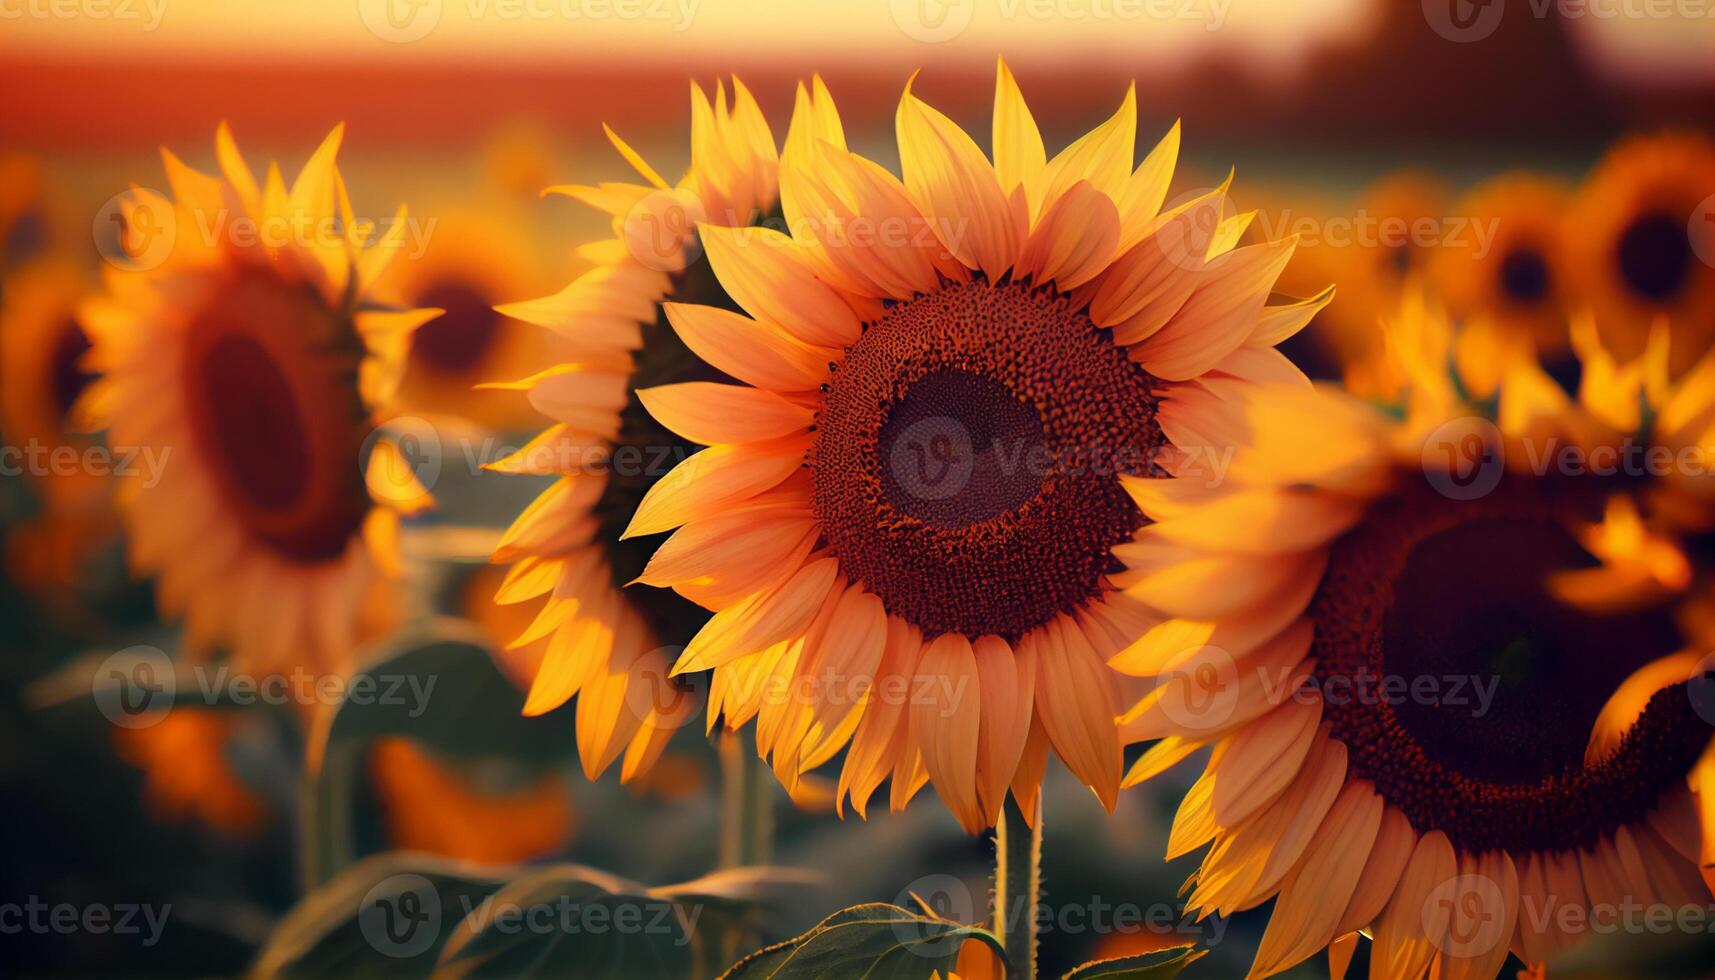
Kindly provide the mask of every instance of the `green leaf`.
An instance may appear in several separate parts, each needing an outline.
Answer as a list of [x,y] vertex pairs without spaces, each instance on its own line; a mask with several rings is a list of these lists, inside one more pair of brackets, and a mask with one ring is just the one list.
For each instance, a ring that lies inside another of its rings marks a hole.
[[364,744],[382,736],[406,735],[445,755],[503,755],[516,759],[557,762],[569,756],[570,744],[564,717],[523,717],[524,695],[496,666],[483,634],[473,624],[437,617],[377,650],[344,686],[345,698],[313,737],[312,760],[343,745]]
[[588,978],[684,977],[691,975],[695,914],[671,900],[647,895],[643,887],[595,869],[562,864],[530,872],[490,895],[461,922],[444,948],[437,976],[453,978],[476,977],[573,976]]
[[889,904],[866,904],[840,910],[801,936],[751,954],[728,970],[721,980],[810,980],[814,978],[860,976],[873,980],[928,980],[938,973],[945,977],[956,963],[961,948],[968,939],[983,942],[1002,956],[1000,940],[986,930],[912,912]]
[[130,727],[146,727],[175,706],[237,711],[260,703],[254,694],[224,683],[231,668],[220,663],[194,664],[172,654],[176,639],[168,634],[149,634],[144,642],[118,650],[100,650],[82,654],[24,687],[23,701],[34,710],[106,715],[109,722]]
[[388,853],[357,862],[303,899],[285,916],[260,953],[252,972],[255,976],[352,977],[425,976],[434,965],[441,948],[467,912],[505,882],[496,871],[428,855]]
[[355,859],[355,832],[352,826],[354,790],[363,772],[364,751],[378,738],[404,735],[448,756],[499,755],[522,763],[547,765],[563,761],[571,752],[570,727],[562,716],[522,717],[523,693],[498,670],[481,633],[471,624],[436,618],[379,648],[340,688],[344,698],[329,710],[319,712],[309,739],[301,804],[300,875],[306,889],[322,884]]
[[1137,955],[1087,963],[1066,974],[1064,980],[1172,980],[1191,964],[1209,951],[1186,945]]

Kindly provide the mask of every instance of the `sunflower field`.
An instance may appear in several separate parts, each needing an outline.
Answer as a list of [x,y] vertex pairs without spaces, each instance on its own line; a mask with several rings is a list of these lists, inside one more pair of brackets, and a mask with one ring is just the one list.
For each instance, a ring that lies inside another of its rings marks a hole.
[[1709,977],[1715,960],[1715,0],[299,0],[0,0],[0,974],[36,977],[542,977],[687,980]]

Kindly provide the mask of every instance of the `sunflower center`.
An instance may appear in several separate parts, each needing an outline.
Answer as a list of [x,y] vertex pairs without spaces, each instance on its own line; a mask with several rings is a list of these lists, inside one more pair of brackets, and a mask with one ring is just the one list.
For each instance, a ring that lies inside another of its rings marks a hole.
[[1016,638],[1097,595],[1112,564],[1111,547],[1131,536],[1144,520],[1119,483],[1119,475],[1148,473],[1161,442],[1150,379],[1068,297],[1014,283],[994,285],[978,281],[953,285],[892,307],[851,346],[825,390],[812,457],[813,496],[826,541],[851,579],[865,584],[888,608],[933,636],[946,632]]
[[1528,246],[1513,249],[1504,256],[1500,268],[1500,285],[1505,295],[1514,302],[1524,305],[1539,302],[1547,296],[1551,286],[1551,273],[1547,262],[1539,250]]
[[0,254],[9,266],[16,267],[43,251],[47,240],[45,219],[41,211],[33,207],[21,212],[6,231],[4,249]]
[[882,487],[888,504],[908,517],[948,529],[964,528],[1019,508],[1037,494],[1040,482],[1028,459],[1045,448],[1043,421],[1033,408],[1019,401],[1005,386],[989,378],[956,368],[939,370],[914,382],[889,413],[878,436],[878,456],[883,460]]
[[190,423],[224,497],[254,537],[284,558],[308,564],[338,558],[367,515],[370,503],[357,461],[367,429],[366,414],[358,393],[356,375],[360,344],[350,326],[331,316],[310,292],[285,285],[263,272],[244,272],[222,286],[189,326],[184,369]]
[[483,358],[498,334],[501,317],[494,309],[486,292],[467,282],[456,280],[443,280],[431,284],[415,301],[416,306],[443,309],[443,314],[425,324],[414,333],[412,341],[412,359],[438,373],[452,375],[468,373]]
[[48,360],[48,374],[53,402],[58,418],[65,419],[83,391],[93,379],[93,375],[83,370],[79,362],[91,345],[81,325],[75,317],[67,317],[58,332]]
[[1368,779],[1421,830],[1439,829],[1466,848],[1554,849],[1582,845],[1644,815],[1668,787],[1683,777],[1710,736],[1682,687],[1659,693],[1611,758],[1589,766],[1584,755],[1597,717],[1607,700],[1636,669],[1684,645],[1667,605],[1601,614],[1566,605],[1548,590],[1551,575],[1597,564],[1565,527],[1600,517],[1601,494],[1509,480],[1480,501],[1455,502],[1423,489],[1377,506],[1362,528],[1338,542],[1314,606],[1319,630],[1311,652],[1334,734],[1348,746],[1354,775]]
[[1668,213],[1652,212],[1637,217],[1623,231],[1617,243],[1616,255],[1621,276],[1632,290],[1649,300],[1659,302],[1671,301],[1678,294],[1690,275],[1693,259],[1687,227],[1684,221]]

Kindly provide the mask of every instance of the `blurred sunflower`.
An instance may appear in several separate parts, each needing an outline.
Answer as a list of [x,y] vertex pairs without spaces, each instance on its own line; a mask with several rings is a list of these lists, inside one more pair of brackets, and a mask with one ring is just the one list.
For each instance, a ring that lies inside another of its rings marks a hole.
[[228,754],[244,719],[236,712],[179,707],[162,715],[158,721],[144,727],[112,729],[115,746],[120,757],[143,771],[145,803],[154,819],[165,823],[196,822],[234,837],[254,838],[265,828],[269,816],[260,795],[236,774]]
[[[1212,749],[1203,775],[1187,793],[1170,832],[1169,858],[1211,845],[1191,884],[1190,908],[1222,916],[1276,900],[1251,975],[1276,974],[1331,945],[1335,977],[1343,975],[1359,930],[1373,937],[1372,977],[1495,976],[1511,949],[1532,969],[1581,940],[1591,910],[1617,910],[1623,901],[1706,904],[1709,894],[1697,868],[1711,857],[1702,833],[1715,803],[1715,757],[1708,754],[1715,703],[1698,661],[1712,640],[1706,592],[1687,555],[1715,518],[1715,499],[1701,481],[1627,467],[1628,446],[1707,460],[1715,445],[1715,357],[1674,388],[1667,386],[1663,343],[1643,362],[1623,362],[1594,346],[1583,329],[1584,389],[1577,405],[1532,362],[1510,363],[1492,424],[1461,403],[1446,370],[1417,359],[1410,413],[1399,421],[1345,396],[1302,388],[1268,390],[1233,412],[1232,431],[1249,430],[1221,487],[1194,480],[1131,481],[1127,486],[1153,523],[1141,533],[1127,590],[1166,620],[1111,663],[1158,686],[1121,719],[1129,740],[1157,740],[1126,777],[1128,786],[1152,777],[1203,748]],[[1410,324],[1419,335],[1446,332],[1441,322]]]
[[1569,242],[1578,301],[1594,310],[1604,343],[1622,357],[1633,358],[1642,353],[1650,326],[1657,317],[1666,317],[1673,331],[1673,371],[1687,369],[1715,339],[1715,165],[1715,143],[1699,134],[1676,133],[1627,139],[1614,146],[1587,179],[1569,216]]
[[1381,321],[1395,309],[1411,283],[1422,280],[1441,241],[1446,222],[1448,191],[1440,181],[1418,172],[1404,171],[1381,178],[1364,190],[1351,212],[1325,215],[1321,239],[1300,250],[1302,266],[1287,277],[1288,288],[1302,288],[1312,282],[1334,282],[1340,298],[1318,316],[1306,339],[1316,344],[1323,359],[1343,366],[1343,379],[1349,389],[1363,397],[1391,398],[1400,380],[1386,371]]
[[378,294],[396,298],[401,306],[441,309],[442,313],[415,331],[397,401],[397,410],[420,415],[452,415],[491,428],[511,431],[531,427],[539,417],[520,392],[481,389],[477,386],[497,378],[518,377],[553,359],[553,335],[502,315],[493,307],[504,298],[527,294],[541,284],[540,258],[505,222],[478,211],[456,210],[435,215],[436,226],[422,255],[393,263],[385,280],[377,286]]
[[664,303],[665,315],[689,350],[739,384],[702,381],[647,387],[638,394],[655,419],[688,441],[706,446],[649,489],[624,532],[628,539],[671,532],[638,581],[674,589],[717,611],[677,659],[675,673],[713,669],[709,716],[735,729],[755,718],[757,745],[788,789],[845,749],[839,792],[859,811],[889,775],[896,807],[931,780],[955,817],[972,833],[995,823],[1010,787],[1026,815],[1033,814],[1050,746],[1109,808],[1118,791],[1122,752],[1112,720],[1123,700],[1122,679],[1103,664],[1150,625],[1107,575],[1144,520],[1117,479],[1181,460],[1178,444],[1215,417],[1209,408],[1252,381],[1303,377],[1273,348],[1327,303],[1330,293],[1282,306],[1265,305],[1293,241],[1241,245],[1253,214],[1220,220],[1226,185],[1161,213],[1179,149],[1178,126],[1134,170],[1135,92],[1109,120],[1050,160],[1011,72],[999,65],[994,115],[994,163],[951,121],[906,91],[896,118],[904,181],[848,150],[834,102],[819,81],[799,93],[780,168],[782,212],[789,231],[702,223],[699,238],[721,290],[710,301]]
[[[528,687],[525,714],[548,713],[578,695],[576,730],[582,769],[593,780],[618,760],[623,782],[645,775],[697,703],[669,679],[669,647],[686,643],[708,616],[691,600],[659,590],[620,591],[644,570],[647,544],[619,542],[619,534],[645,492],[685,448],[642,410],[637,387],[709,376],[659,318],[658,302],[670,295],[705,295],[708,266],[692,249],[695,221],[746,223],[775,206],[778,159],[773,137],[751,93],[735,79],[731,105],[723,82],[711,102],[700,86],[691,87],[691,168],[671,186],[611,129],[607,136],[647,184],[564,185],[550,188],[612,215],[615,238],[583,246],[578,254],[593,266],[556,295],[500,306],[499,313],[552,331],[560,358],[524,380],[488,386],[525,392],[530,404],[555,423],[519,451],[487,468],[502,472],[556,475],[558,479],[507,529],[491,560],[511,566],[494,596],[497,606],[538,605],[526,628],[514,631],[501,654],[502,667]],[[495,611],[484,621],[503,622],[506,614]],[[751,574],[765,579],[772,570],[757,567]]]
[[1567,278],[1562,237],[1571,195],[1565,187],[1550,178],[1528,173],[1514,173],[1492,179],[1476,187],[1450,208],[1465,224],[1466,232],[1432,253],[1425,278],[1446,303],[1450,312],[1468,321],[1466,329],[1496,330],[1502,338],[1527,340],[1545,358],[1567,351],[1569,340],[1563,295]]
[[157,598],[165,615],[184,614],[187,650],[198,656],[222,646],[250,671],[266,671],[309,659],[320,669],[337,670],[346,664],[362,631],[389,616],[399,510],[422,506],[427,498],[391,442],[376,440],[367,478],[359,462],[380,407],[392,400],[411,331],[437,311],[384,309],[365,300],[405,233],[403,209],[374,247],[362,247],[366,229],[353,215],[334,160],[343,130],[333,130],[288,189],[276,166],[259,185],[223,124],[216,139],[224,181],[196,172],[163,150],[173,202],[141,188],[124,197],[122,211],[132,259],[142,255],[152,268],[108,274],[108,294],[85,302],[77,313],[94,346],[84,362],[100,373],[84,396],[90,419],[107,428],[110,446],[154,454],[162,464],[155,475],[135,468],[123,477],[121,496],[135,570],[158,574]]
[[25,265],[8,277],[0,305],[0,432],[6,444],[30,454],[45,465],[29,468],[29,484],[40,506],[29,522],[11,531],[6,540],[7,567],[14,579],[28,587],[66,588],[78,583],[89,557],[116,532],[107,479],[90,467],[56,465],[53,454],[77,453],[79,459],[95,443],[71,424],[71,410],[90,380],[80,362],[90,344],[75,312],[88,287],[87,278],[71,263],[43,258]]
[[402,850],[432,853],[462,860],[495,865],[520,863],[560,851],[571,837],[574,822],[570,789],[560,774],[551,772],[517,781],[486,785],[477,766],[462,768],[440,759],[406,738],[379,739],[370,752],[369,768],[392,847]]
[[44,252],[48,239],[48,221],[45,214],[41,163],[38,159],[24,154],[0,153],[0,272],[11,272]]

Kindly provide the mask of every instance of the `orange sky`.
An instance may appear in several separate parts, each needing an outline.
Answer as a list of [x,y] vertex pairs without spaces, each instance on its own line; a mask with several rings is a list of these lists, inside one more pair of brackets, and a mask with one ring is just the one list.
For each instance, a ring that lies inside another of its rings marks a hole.
[[0,26],[17,50],[46,56],[104,54],[132,58],[254,60],[262,59],[390,61],[419,59],[628,60],[658,62],[863,60],[881,55],[922,64],[948,59],[990,60],[998,50],[1021,62],[1069,57],[1169,63],[1219,50],[1240,52],[1267,67],[1287,67],[1315,45],[1360,31],[1376,0],[846,0],[288,0],[0,0]]

